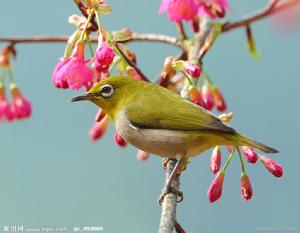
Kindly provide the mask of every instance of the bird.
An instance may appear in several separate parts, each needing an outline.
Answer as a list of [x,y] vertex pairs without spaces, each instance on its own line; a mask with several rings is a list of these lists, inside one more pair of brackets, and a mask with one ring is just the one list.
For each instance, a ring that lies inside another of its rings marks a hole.
[[178,161],[167,184],[166,182],[165,190],[169,189],[171,182],[180,166],[184,160],[201,154],[205,151],[218,145],[237,146],[250,146],[266,153],[277,153],[278,150],[263,144],[239,133],[233,128],[205,109],[187,100],[182,98],[174,92],[156,84],[124,76],[112,76],[101,81],[96,84],[86,93],[71,100],[72,102],[81,101],[89,101],[95,104],[106,112],[117,131],[126,142],[141,150],[166,158],[177,158]]

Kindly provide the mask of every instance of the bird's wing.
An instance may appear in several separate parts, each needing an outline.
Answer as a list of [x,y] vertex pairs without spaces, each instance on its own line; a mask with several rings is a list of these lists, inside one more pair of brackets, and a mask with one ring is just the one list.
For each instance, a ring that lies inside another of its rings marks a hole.
[[[166,90],[167,92],[152,93],[159,96],[143,96],[143,98],[150,98],[146,105],[136,98],[126,109],[126,114],[127,118],[133,126],[140,128],[159,129],[182,130],[204,130],[211,131],[234,132],[236,131],[234,129],[224,124],[216,117],[207,111],[188,101],[184,100],[175,94],[171,94],[169,90]],[[149,95],[146,92],[145,95]]]

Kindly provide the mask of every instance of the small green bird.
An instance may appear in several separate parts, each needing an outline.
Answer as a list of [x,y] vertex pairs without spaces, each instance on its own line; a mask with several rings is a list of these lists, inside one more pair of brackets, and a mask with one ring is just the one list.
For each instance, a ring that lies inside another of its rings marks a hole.
[[267,153],[277,153],[277,150],[260,143],[240,134],[229,126],[223,123],[214,115],[202,108],[182,98],[175,93],[158,85],[149,82],[139,81],[129,77],[121,77],[117,76],[108,78],[98,83],[85,94],[71,99],[75,101],[88,100],[100,107],[107,113],[117,130],[124,140],[136,147],[140,149],[163,157],[172,158],[180,158],[179,161],[191,157],[195,156],[217,145],[250,146],[258,149]]

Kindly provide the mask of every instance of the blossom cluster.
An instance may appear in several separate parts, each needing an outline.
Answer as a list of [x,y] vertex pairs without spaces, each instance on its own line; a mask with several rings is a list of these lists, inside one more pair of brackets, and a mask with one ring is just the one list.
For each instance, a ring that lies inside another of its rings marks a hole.
[[[246,172],[244,162],[241,153],[241,149],[248,163],[255,164],[259,159],[266,169],[276,177],[281,177],[283,174],[283,169],[281,165],[280,165],[270,158],[259,154],[251,147],[247,146],[236,147],[240,159],[241,165],[242,170],[240,178],[240,189],[242,197],[247,201],[251,199],[253,194],[253,191],[250,179]],[[207,192],[208,197],[210,202],[212,203],[216,201],[221,197],[223,188],[223,183],[225,176],[227,168],[235,152],[235,148],[231,147],[228,148],[230,155],[223,167],[221,169],[221,164],[222,154],[219,146],[216,146],[213,150],[210,160],[210,170],[216,175],[213,180]]]
[[182,82],[178,81],[178,74],[183,78],[179,78],[180,81],[186,80],[188,86],[187,90],[190,101],[210,111],[215,107],[219,112],[223,112],[227,110],[227,104],[219,88],[211,80],[206,72],[204,72],[200,66],[190,61],[176,60],[172,57],[167,57],[164,64],[162,74],[162,83],[166,82],[166,80],[170,81],[172,86],[172,79],[176,79],[175,87],[171,87],[171,89],[176,89],[177,87],[180,91],[182,88]]
[[[89,1],[89,17],[87,18],[74,15],[70,16],[69,22],[75,25],[76,29],[69,39],[66,47],[64,56],[59,59],[52,74],[52,82],[57,88],[78,90],[83,88],[87,91],[96,83],[110,76],[114,67],[117,67],[119,74],[130,76],[137,79],[142,79],[134,68],[129,65],[127,61],[122,55],[123,53],[129,59],[134,60],[135,55],[127,48],[120,44],[117,46],[117,42],[129,39],[132,35],[131,29],[125,28],[112,35],[101,26],[99,18],[101,14],[108,13],[109,5],[101,1]],[[95,141],[100,139],[105,133],[109,124],[109,116],[100,108],[95,118],[95,122],[90,129],[89,133],[91,140]],[[94,16],[98,19],[97,31],[98,41],[97,47],[94,49],[90,39],[91,34],[93,31],[89,29]],[[126,147],[127,143],[118,132],[115,132],[114,140],[117,145],[122,148]],[[149,153],[140,150],[137,154],[138,159],[145,160],[149,157]],[[90,57],[85,54],[86,47],[89,47],[90,53]]]
[[[20,120],[25,119],[30,117],[31,113],[31,104],[22,94],[15,81],[13,77],[12,70],[12,66],[10,62],[10,58],[15,56],[16,54],[13,46],[6,46],[1,50],[0,55],[0,67],[2,70],[0,80],[0,122],[6,121],[7,122],[11,122],[14,120]],[[9,80],[9,87],[11,94],[11,101],[8,100],[6,93],[5,81],[8,74]]]

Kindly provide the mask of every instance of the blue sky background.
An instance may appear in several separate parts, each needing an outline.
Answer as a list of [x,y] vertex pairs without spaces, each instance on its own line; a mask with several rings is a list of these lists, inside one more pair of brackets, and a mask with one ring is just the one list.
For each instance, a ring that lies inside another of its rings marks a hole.
[[[88,130],[92,123],[97,109],[92,104],[70,104],[68,100],[82,92],[64,91],[54,88],[51,82],[51,73],[59,57],[63,54],[65,44],[21,44],[16,46],[18,54],[14,67],[15,78],[25,95],[33,104],[33,115],[29,120],[10,124],[4,123],[0,124],[0,232],[3,225],[23,225],[27,227],[69,227],[71,232],[74,226],[104,226],[104,232],[110,233],[135,232],[151,233],[157,231],[160,215],[160,207],[156,201],[164,182],[164,176],[161,166],[161,159],[153,156],[144,164],[135,159],[136,148],[120,149],[114,145],[112,127],[101,141],[94,143],[88,139]],[[297,228],[300,232],[299,143],[300,59],[300,25],[287,35],[281,34],[272,29],[271,20],[266,20],[253,25],[257,46],[262,54],[260,61],[254,61],[248,54],[243,30],[236,30],[221,36],[205,59],[206,69],[221,89],[229,104],[229,110],[236,113],[232,125],[244,133],[279,149],[280,153],[273,158],[285,167],[284,177],[280,179],[275,178],[265,170],[261,164],[251,165],[247,164],[247,170],[251,179],[254,192],[253,200],[246,202],[241,198],[239,184],[240,167],[238,159],[234,159],[229,168],[225,180],[222,198],[216,204],[210,204],[205,193],[214,177],[209,170],[209,151],[200,157],[193,159],[187,170],[182,176],[182,188],[185,198],[178,208],[178,219],[188,232],[205,232],[209,233],[228,232],[256,232],[259,227]],[[69,35],[74,28],[67,23],[67,16],[78,12],[71,1],[32,1],[3,1],[1,5],[0,26],[0,36]],[[176,35],[175,25],[168,23],[166,15],[158,16],[157,10],[161,1],[124,1],[110,0],[113,10],[112,15],[103,17],[103,23],[106,28],[114,30],[127,26],[138,32],[152,32]],[[176,55],[178,50],[167,45],[136,43],[129,46],[137,53],[139,65],[148,77],[154,78],[159,74],[165,57],[169,55]],[[229,18],[236,19],[247,13],[263,7],[267,1],[246,1],[231,0],[233,11]]]

